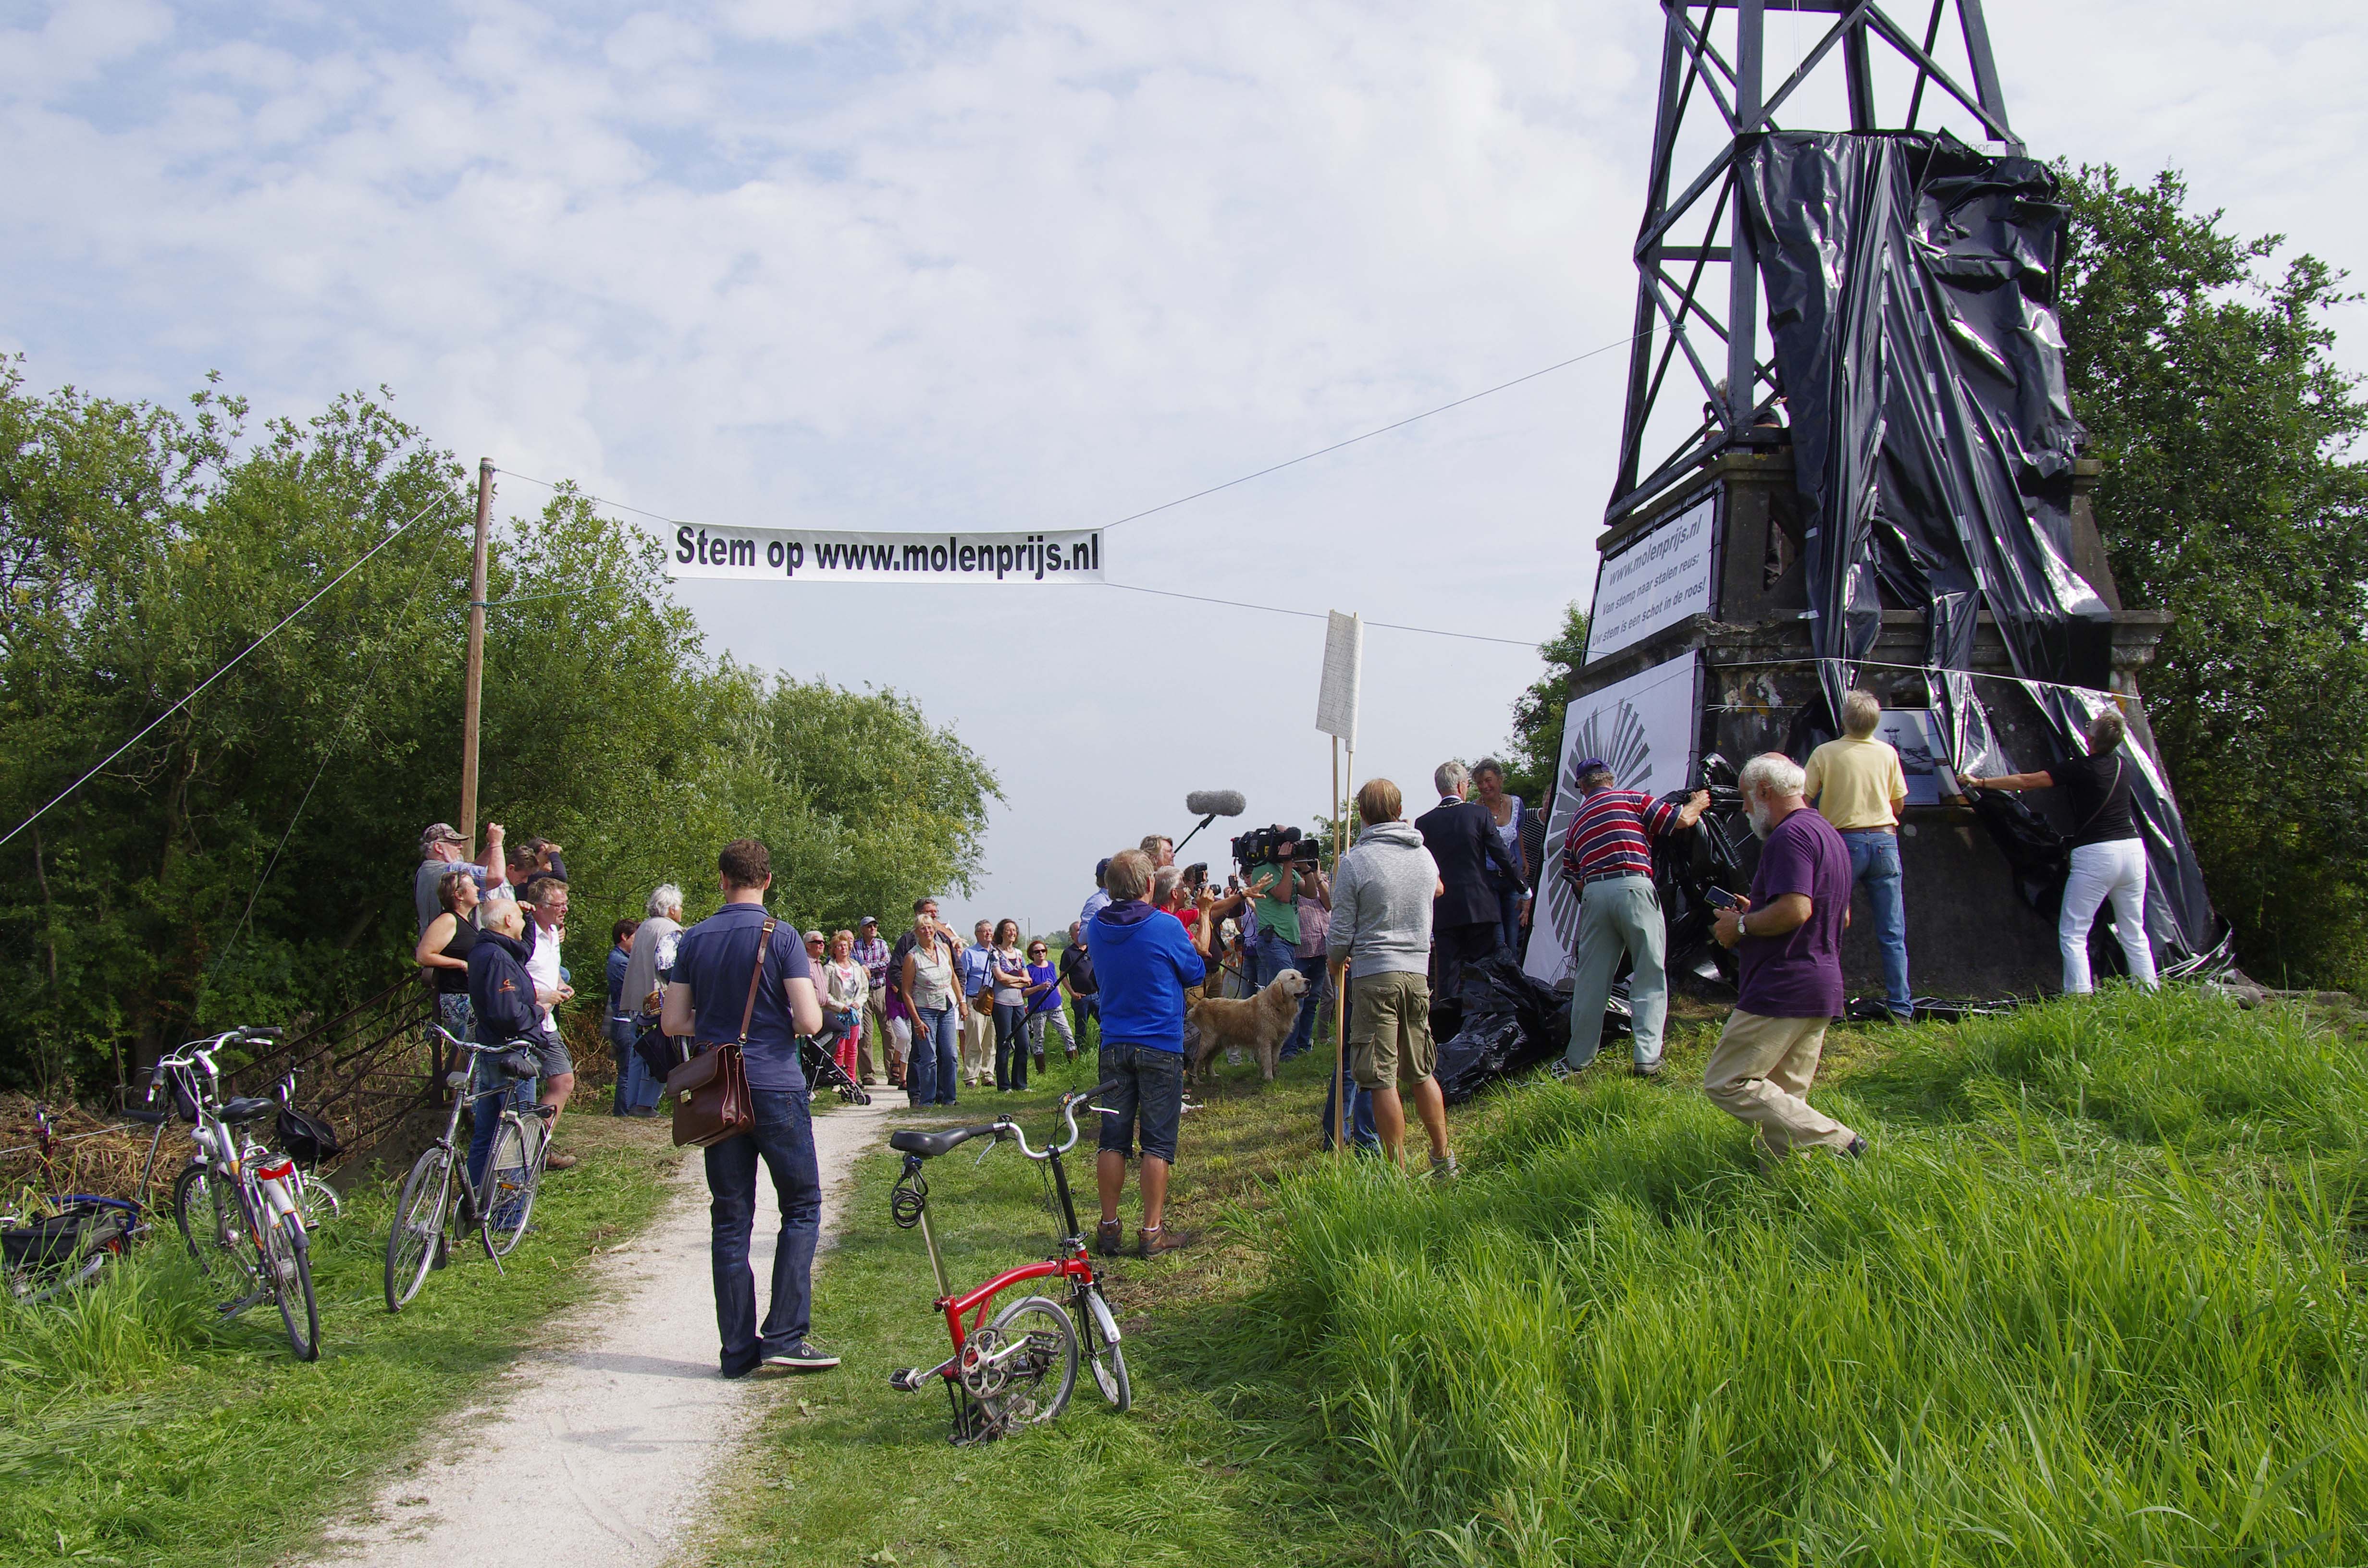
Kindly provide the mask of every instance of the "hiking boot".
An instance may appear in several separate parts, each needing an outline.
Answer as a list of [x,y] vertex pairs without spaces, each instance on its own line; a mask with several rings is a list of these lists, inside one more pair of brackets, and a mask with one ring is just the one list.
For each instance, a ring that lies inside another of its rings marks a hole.
[[1100,1256],[1110,1257],[1119,1256],[1122,1249],[1123,1231],[1121,1221],[1113,1220],[1099,1222],[1093,1249]]
[[572,1153],[557,1152],[551,1153],[545,1162],[546,1168],[552,1170],[562,1170],[575,1167],[579,1162],[579,1157]]
[[840,1358],[824,1351],[808,1341],[801,1340],[783,1350],[766,1355],[762,1359],[757,1369],[766,1373],[811,1372],[833,1369],[840,1366]]
[[1148,1259],[1190,1246],[1197,1239],[1196,1233],[1188,1232],[1178,1232],[1164,1227],[1138,1229],[1138,1256]]

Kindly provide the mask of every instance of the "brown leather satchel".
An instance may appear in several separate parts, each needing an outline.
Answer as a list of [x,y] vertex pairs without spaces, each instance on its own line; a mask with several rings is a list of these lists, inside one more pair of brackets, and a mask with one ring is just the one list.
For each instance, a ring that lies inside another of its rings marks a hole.
[[756,1119],[743,1055],[772,936],[779,921],[768,916],[762,926],[738,1040],[731,1043],[694,1042],[692,1056],[667,1074],[666,1086],[675,1098],[673,1144],[707,1148],[753,1130]]

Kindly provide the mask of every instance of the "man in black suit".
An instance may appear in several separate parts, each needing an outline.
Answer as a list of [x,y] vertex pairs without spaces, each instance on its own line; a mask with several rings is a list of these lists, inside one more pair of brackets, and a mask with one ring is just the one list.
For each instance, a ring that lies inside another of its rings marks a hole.
[[1497,951],[1501,936],[1497,887],[1519,883],[1519,873],[1506,851],[1487,807],[1465,800],[1470,786],[1467,767],[1452,760],[1436,768],[1433,779],[1442,797],[1438,806],[1417,818],[1415,824],[1437,863],[1444,892],[1434,900],[1433,936],[1440,991],[1452,995],[1460,981],[1463,966]]

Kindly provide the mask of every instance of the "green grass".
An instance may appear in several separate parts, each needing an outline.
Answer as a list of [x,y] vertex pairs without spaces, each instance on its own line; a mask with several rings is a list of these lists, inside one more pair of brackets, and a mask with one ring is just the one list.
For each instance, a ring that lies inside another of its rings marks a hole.
[[483,1256],[454,1248],[455,1266],[435,1274],[400,1317],[385,1312],[381,1278],[392,1195],[373,1185],[348,1199],[344,1218],[318,1232],[313,1254],[324,1348],[317,1363],[297,1363],[268,1301],[225,1324],[210,1308],[213,1294],[188,1264],[172,1223],[99,1285],[57,1303],[0,1307],[0,1562],[273,1563],[311,1540],[332,1512],[365,1499],[377,1472],[416,1440],[427,1422],[474,1398],[553,1312],[575,1301],[589,1257],[630,1234],[654,1213],[677,1155],[649,1126],[571,1116],[563,1135],[582,1164],[548,1178],[529,1235],[498,1276]]
[[1367,1526],[1412,1563],[1772,1562],[2071,1563],[2357,1562],[2368,1549],[2368,1325],[2356,1284],[2353,1210],[2368,1096],[2359,1042],[2291,1008],[2250,1013],[2188,991],[2058,1004],[1950,1028],[1878,1029],[1843,1040],[1859,1060],[1817,1097],[1875,1145],[1862,1164],[1818,1157],[1760,1175],[1744,1133],[1683,1081],[1652,1085],[1609,1074],[1494,1096],[1452,1189],[1328,1164],[1289,1177],[1266,1218],[1269,1282],[1243,1310],[1274,1382],[1301,1389],[1311,1413],[1285,1441],[1347,1465]]
[[[1373,1541],[1314,1504],[1324,1457],[1268,1449],[1268,1428],[1247,1416],[1229,1381],[1227,1330],[1258,1268],[1247,1251],[1214,1241],[1152,1265],[1123,1258],[1109,1267],[1136,1397],[1131,1415],[1111,1415],[1083,1369],[1070,1410],[1050,1427],[975,1448],[950,1447],[949,1404],[937,1389],[898,1394],[886,1382],[893,1369],[939,1361],[948,1347],[920,1236],[892,1224],[886,1200],[901,1158],[883,1153],[865,1159],[841,1238],[817,1268],[815,1335],[847,1358],[837,1373],[770,1385],[776,1402],[746,1463],[715,1501],[724,1511],[701,1560],[722,1563],[965,1565],[1080,1564],[1268,1565],[1377,1562]],[[1302,1061],[1282,1086],[1260,1092],[1240,1077],[1194,1096],[1210,1106],[1188,1118],[1172,1202],[1177,1223],[1201,1224],[1262,1193],[1278,1167],[1314,1151],[1321,1069]],[[975,1143],[929,1164],[931,1217],[957,1290],[1050,1253],[1054,1228],[1043,1176],[1007,1145],[980,1162]],[[1090,1052],[1019,1096],[965,1089],[951,1126],[1012,1114],[1041,1143],[1055,1093],[1093,1085]],[[1070,1165],[1082,1216],[1094,1217],[1089,1128]],[[1131,1234],[1136,1217],[1132,1182],[1123,1210]]]

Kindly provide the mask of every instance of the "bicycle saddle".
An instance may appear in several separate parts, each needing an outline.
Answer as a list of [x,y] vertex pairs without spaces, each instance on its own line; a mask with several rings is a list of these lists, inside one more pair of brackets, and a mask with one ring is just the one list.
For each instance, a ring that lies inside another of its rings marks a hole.
[[219,1115],[224,1122],[241,1123],[254,1120],[275,1114],[279,1108],[276,1102],[267,1097],[254,1096],[239,1096],[232,1099],[220,1108]]
[[996,1131],[993,1123],[934,1132],[903,1130],[893,1132],[889,1140],[891,1148],[901,1153],[927,1156],[942,1154],[976,1137],[992,1134]]

